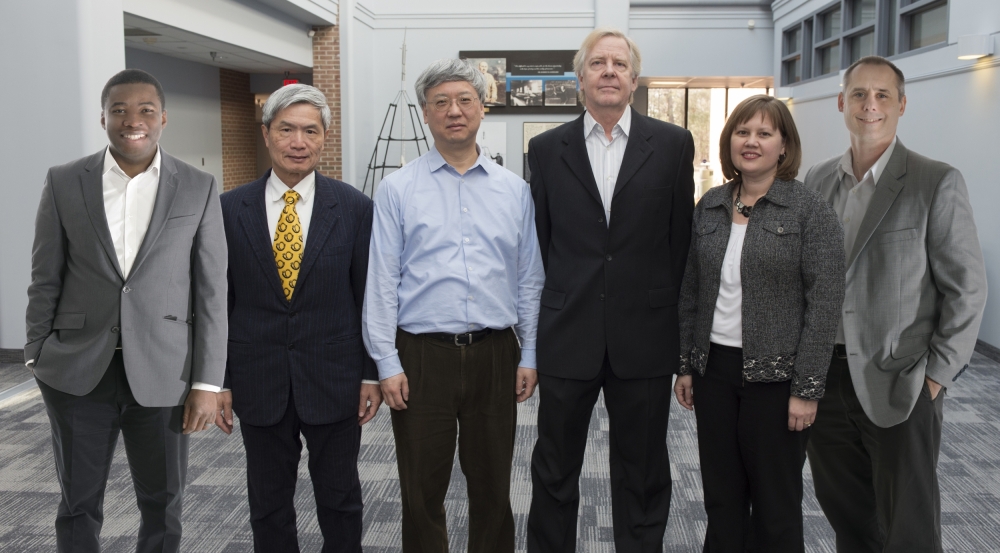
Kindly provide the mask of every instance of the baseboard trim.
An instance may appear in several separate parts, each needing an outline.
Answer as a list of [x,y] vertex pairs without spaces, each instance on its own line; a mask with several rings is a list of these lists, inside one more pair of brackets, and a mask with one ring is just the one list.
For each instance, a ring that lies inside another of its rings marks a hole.
[[17,363],[24,364],[24,349],[0,349],[0,363]]
[[975,351],[988,358],[996,362],[1000,363],[1000,348],[998,348],[981,340],[977,340]]

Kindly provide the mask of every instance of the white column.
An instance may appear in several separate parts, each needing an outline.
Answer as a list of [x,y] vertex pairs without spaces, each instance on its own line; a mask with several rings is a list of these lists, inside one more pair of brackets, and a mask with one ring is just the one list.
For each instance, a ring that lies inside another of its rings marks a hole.
[[108,141],[100,125],[100,93],[107,79],[125,67],[122,0],[32,0],[4,2],[2,31],[0,35],[0,65],[9,78],[0,90],[0,105],[6,107],[3,118],[5,132],[0,133],[0,154],[3,160],[4,178],[0,180],[0,221],[4,222],[0,235],[0,349],[21,349],[25,342],[26,291],[30,281],[31,248],[34,234],[34,222],[42,185],[48,168],[95,152]]
[[340,0],[339,7],[339,24],[341,87],[341,117],[342,177],[343,181],[359,187],[365,177],[356,173],[355,153],[356,149],[354,119],[354,110],[358,108],[354,101],[354,65],[352,61],[353,53],[355,0]]

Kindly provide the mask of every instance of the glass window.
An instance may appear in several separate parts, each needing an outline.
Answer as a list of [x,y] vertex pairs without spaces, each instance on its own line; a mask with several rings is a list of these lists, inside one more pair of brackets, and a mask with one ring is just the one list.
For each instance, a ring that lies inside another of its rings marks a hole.
[[683,127],[685,124],[685,89],[681,88],[648,88],[648,100],[647,113],[651,117]]
[[915,14],[910,17],[910,40],[909,49],[911,50],[947,41],[947,5],[945,4]]
[[795,59],[784,62],[784,83],[788,84],[800,82],[802,78],[801,67],[801,58]]
[[841,9],[838,8],[820,16],[820,39],[825,40],[840,34],[841,30]]
[[850,63],[853,63],[862,57],[874,54],[874,32],[871,32],[853,37],[849,39],[850,55]]
[[853,0],[852,9],[852,27],[856,27],[862,25],[874,22],[876,10],[876,0]]
[[801,27],[797,25],[795,28],[785,33],[785,37],[783,55],[789,55],[794,53],[800,51]]
[[839,71],[840,67],[840,43],[818,50],[818,60],[817,75],[824,75]]

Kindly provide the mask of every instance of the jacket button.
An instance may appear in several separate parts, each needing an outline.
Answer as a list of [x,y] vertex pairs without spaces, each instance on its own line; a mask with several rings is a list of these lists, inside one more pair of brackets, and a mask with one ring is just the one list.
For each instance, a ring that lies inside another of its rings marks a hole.
[[604,219],[605,218],[601,217],[596,221],[599,223],[604,223]]
[[290,318],[295,318],[297,314],[297,312],[292,312],[289,314]]
[[781,226],[780,225],[777,229],[778,234],[779,233],[783,233],[784,232],[784,228]]
[[116,326],[111,328],[111,332],[115,334],[119,333],[120,329],[118,326]]
[[610,261],[612,260],[612,256],[610,254],[606,255],[606,261]]
[[295,349],[294,344],[289,344],[288,346],[288,350],[293,350]]
[[132,289],[128,286],[124,286],[122,290],[122,292],[127,294],[128,293],[132,291]]
[[604,301],[605,297],[604,293],[600,294],[600,300],[603,301]]

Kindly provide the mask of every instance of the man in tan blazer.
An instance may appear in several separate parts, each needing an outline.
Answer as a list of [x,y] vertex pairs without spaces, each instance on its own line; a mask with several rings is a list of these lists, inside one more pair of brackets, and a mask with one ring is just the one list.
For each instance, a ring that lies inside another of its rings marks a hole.
[[852,138],[847,153],[813,166],[804,182],[829,200],[843,222],[847,257],[846,296],[825,395],[821,401],[808,449],[818,499],[837,536],[837,552],[941,552],[939,488],[936,473],[941,434],[945,388],[959,377],[968,365],[977,338],[987,291],[984,263],[965,182],[957,169],[909,151],[896,136],[897,125],[906,108],[903,73],[886,59],[870,55],[847,69],[838,103]]

